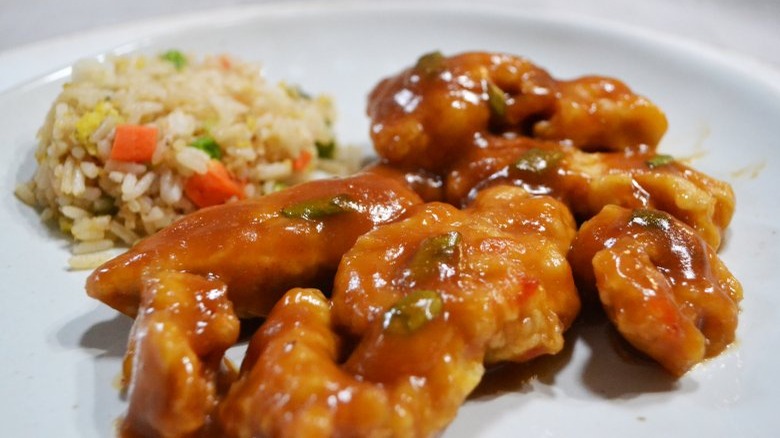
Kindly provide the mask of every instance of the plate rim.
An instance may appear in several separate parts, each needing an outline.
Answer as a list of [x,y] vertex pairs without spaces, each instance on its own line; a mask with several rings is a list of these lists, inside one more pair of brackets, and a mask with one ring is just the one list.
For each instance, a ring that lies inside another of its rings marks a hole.
[[[57,66],[50,66],[41,72],[13,80],[4,88],[0,76],[0,98],[70,75],[73,64],[79,59],[92,58],[100,59],[108,55],[120,55],[134,51],[162,37],[209,25],[225,26],[231,23],[241,23],[267,15],[292,15],[305,13],[326,14],[345,14],[413,11],[431,13],[479,14],[484,17],[490,16],[542,22],[571,27],[598,33],[625,35],[641,41],[661,45],[663,49],[694,55],[728,70],[759,80],[780,99],[780,69],[768,62],[740,52],[724,49],[703,41],[642,26],[632,25],[609,19],[557,11],[525,10],[505,4],[487,2],[478,4],[464,0],[399,0],[392,2],[357,0],[273,0],[265,3],[232,5],[182,13],[176,13],[141,19],[115,25],[108,25],[43,40],[0,52],[0,65],[13,65],[57,48],[77,52],[81,46],[90,47]],[[95,41],[107,41],[97,47],[92,47]]]
[[[386,4],[379,7],[375,4],[368,4],[353,0],[337,0],[333,2],[321,1],[306,1],[296,5],[314,5],[318,7],[337,5],[346,5],[359,4],[363,6],[360,11],[365,12],[369,11],[374,12],[388,10],[421,10],[417,5],[401,4],[394,4],[389,9]],[[28,80],[20,86],[13,87],[7,92],[0,92],[0,108],[3,104],[4,97],[33,88],[47,85],[48,80],[57,79],[56,74],[66,74],[70,71],[68,66]],[[681,40],[675,36],[670,38],[664,34],[653,31],[647,32],[641,29],[629,27],[628,35],[634,37],[638,34],[648,33],[653,37],[648,40],[640,36],[643,41],[648,41],[655,44],[659,41],[656,37],[668,38],[668,42],[679,53],[685,53],[688,49],[680,50]],[[724,64],[731,56],[715,50],[711,54],[716,65],[733,72],[736,67],[731,64]],[[137,44],[145,38],[152,39],[167,35],[189,30],[189,27],[182,27],[174,26],[151,37],[143,35],[132,43],[126,44]],[[268,10],[268,4],[245,6],[225,8],[226,11],[235,11],[230,13],[243,14],[247,9],[263,11]],[[538,19],[546,14],[527,13],[520,10],[513,10],[511,17],[521,17],[525,19]],[[479,11],[483,13],[484,18],[499,12],[503,13],[511,8],[500,7],[484,9],[479,6]],[[771,72],[770,78],[779,82],[769,82],[769,85],[774,87],[775,95],[780,97],[780,76],[775,72]],[[622,33],[623,24],[611,22],[602,31],[608,34],[615,32]],[[205,14],[192,14],[199,16],[194,25],[194,29],[204,24]],[[742,72],[746,77],[755,78],[755,71],[745,68],[746,72]],[[422,3],[418,6],[426,6],[425,10],[432,11],[439,10],[441,5],[434,7]],[[254,19],[258,16],[246,14],[239,22],[246,22]],[[591,24],[597,25],[603,20],[588,20]],[[134,29],[138,23],[131,23],[127,25],[128,29]],[[696,50],[698,43],[694,42],[690,50]],[[560,17],[556,17],[552,22],[561,23]],[[113,50],[117,50],[128,45],[115,46]],[[468,4],[471,10],[478,9],[472,4]],[[0,54],[0,65],[4,64],[1,52]],[[166,24],[166,19],[154,20]],[[109,52],[105,51],[93,56],[100,56]],[[317,9],[307,9],[308,11],[316,13]],[[450,11],[450,5],[442,9]],[[131,49],[137,49],[138,45],[133,45]],[[469,10],[461,10],[463,14]],[[192,18],[191,14],[184,18]],[[93,32],[99,35],[101,32]]]

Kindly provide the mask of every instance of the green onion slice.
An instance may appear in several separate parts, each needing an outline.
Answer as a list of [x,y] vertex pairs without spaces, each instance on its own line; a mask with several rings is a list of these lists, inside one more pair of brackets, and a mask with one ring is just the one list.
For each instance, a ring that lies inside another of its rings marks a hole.
[[436,291],[428,290],[415,290],[402,298],[391,308],[384,314],[383,327],[387,333],[399,335],[408,335],[413,333],[440,315],[443,309],[443,301],[440,295]]
[[454,269],[460,258],[460,250],[461,234],[456,231],[451,231],[446,233],[429,237],[422,241],[418,249],[413,256],[409,264],[409,268],[411,280],[415,281],[419,281],[436,276],[442,275],[442,268],[450,267]]
[[670,218],[668,214],[662,211],[650,209],[637,209],[632,212],[631,218],[629,220],[629,224],[635,224],[647,228],[651,228],[663,230],[667,230],[671,227]]
[[435,51],[423,55],[419,58],[414,68],[423,75],[428,77],[433,76],[439,73],[443,70],[445,57],[440,51]]
[[332,159],[335,153],[336,145],[335,141],[332,140],[326,143],[320,142],[316,142],[315,144],[319,158]]
[[647,166],[651,169],[653,169],[667,165],[674,162],[674,157],[670,155],[664,154],[658,154],[646,161]]
[[341,194],[330,198],[308,200],[283,208],[281,212],[284,217],[291,218],[295,218],[307,220],[316,220],[344,213],[357,211],[357,204],[348,194]]
[[532,148],[523,154],[515,164],[515,166],[518,170],[538,174],[542,174],[558,166],[565,155],[561,151],[547,150]]
[[488,103],[492,114],[500,118],[505,117],[507,109],[507,100],[506,95],[502,89],[492,82],[487,82],[487,89]]

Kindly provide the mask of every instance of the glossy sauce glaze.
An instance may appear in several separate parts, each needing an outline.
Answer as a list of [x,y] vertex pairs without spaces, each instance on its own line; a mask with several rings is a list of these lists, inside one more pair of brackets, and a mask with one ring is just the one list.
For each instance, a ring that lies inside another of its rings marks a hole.
[[583,225],[572,245],[569,257],[575,272],[581,294],[595,293],[618,330],[631,344],[660,363],[674,375],[680,375],[705,358],[717,355],[734,340],[743,288],[718,258],[715,251],[692,229],[664,212],[643,209],[631,210],[608,205],[604,210]]
[[[589,76],[562,82],[523,58],[502,54],[475,52],[446,57],[439,53],[426,54],[411,67],[381,81],[368,96],[371,136],[381,160],[352,178],[310,182],[258,199],[201,210],[142,242],[91,274],[86,292],[128,315],[137,316],[126,361],[129,407],[123,430],[130,436],[435,436],[448,424],[484,374],[485,365],[526,361],[563,350],[564,334],[578,316],[582,299],[601,305],[621,336],[677,377],[708,356],[719,354],[734,338],[742,290],[716,253],[735,208],[732,187],[655,150],[668,125],[663,112],[617,79]],[[236,318],[269,316],[253,336],[238,377],[222,371],[224,348],[236,340]]]
[[[87,282],[87,294],[132,317],[137,311],[142,280],[149,271],[171,269],[217,278],[227,284],[229,297],[239,315],[246,317],[266,315],[284,292],[293,287],[304,285],[328,289],[341,257],[354,243],[358,236],[379,225],[397,220],[411,207],[420,203],[420,198],[404,185],[393,180],[372,174],[361,174],[353,177],[308,183],[255,200],[228,204],[195,212],[156,234],[140,242],[127,252],[96,269]],[[328,220],[306,220],[307,207],[315,215],[322,215]],[[328,205],[334,201],[343,205]]]
[[617,205],[629,208],[643,208],[667,211],[694,228],[715,248],[719,247],[724,232],[731,220],[735,206],[734,192],[729,185],[706,175],[668,156],[656,154],[628,154],[617,152],[585,152],[569,146],[520,137],[496,139],[489,147],[475,147],[468,150],[463,161],[452,168],[445,179],[446,198],[453,203],[467,205],[478,192],[489,186],[509,184],[522,187],[531,193],[550,195],[564,202],[580,221],[590,218],[607,205]]
[[[563,347],[562,334],[579,311],[579,302],[562,246],[569,244],[535,234],[531,226],[504,230],[485,217],[492,207],[507,212],[506,199],[521,205],[521,193],[514,197],[495,190],[479,209],[459,210],[445,204],[433,203],[418,207],[405,219],[368,232],[346,253],[337,274],[332,301],[312,289],[294,289],[285,296],[252,341],[239,379],[219,407],[217,416],[226,436],[433,436],[449,423],[464,400],[482,378],[484,362],[525,361],[540,355],[556,353]],[[532,204],[515,214],[517,223],[530,223],[540,204],[524,196]],[[556,229],[574,225],[565,214]],[[356,339],[355,346],[344,351],[349,339]],[[574,229],[560,237],[570,239]]]
[[655,151],[667,127],[666,117],[659,108],[618,80],[599,76],[587,76],[572,80],[557,80],[525,59],[509,55],[478,52],[447,57],[434,53],[421,57],[416,65],[380,82],[369,96],[368,112],[372,122],[371,134],[376,151],[385,162],[412,175],[422,171],[442,185],[442,200],[461,206],[468,205],[478,191],[490,185],[513,184],[535,194],[548,194],[565,202],[580,221],[588,219],[607,205],[614,204],[630,208],[654,208],[668,211],[698,230],[712,246],[717,248],[734,211],[734,194],[729,185],[700,173]]
[[[421,57],[415,66],[380,82],[369,95],[368,113],[372,121],[371,136],[377,152],[391,164],[404,168],[440,171],[447,168],[460,154],[464,145],[471,144],[476,133],[487,132],[493,123],[502,129],[506,125],[523,126],[529,118],[552,112],[555,106],[554,81],[548,74],[525,59],[503,55],[486,53],[468,53],[447,58],[435,51]],[[502,117],[498,119],[491,108],[491,96],[495,106],[499,106]]]
[[128,397],[128,410],[122,422],[120,432],[125,438],[157,436],[172,437],[189,435],[204,428],[208,417],[229,384],[235,378],[223,364],[223,353],[239,339],[239,321],[228,298],[225,283],[191,274],[171,271],[160,271],[146,278],[142,288],[139,312],[133,326],[124,362],[123,377]]
[[612,78],[589,76],[569,81],[559,81],[524,58],[503,54],[476,52],[447,57],[435,52],[422,56],[415,66],[380,82],[370,94],[367,112],[372,121],[371,134],[374,145],[380,156],[396,166],[441,171],[453,164],[463,150],[474,145],[489,144],[494,136],[519,136],[566,143],[580,150],[652,153],[668,126],[663,112],[648,100],[633,93],[624,83]]

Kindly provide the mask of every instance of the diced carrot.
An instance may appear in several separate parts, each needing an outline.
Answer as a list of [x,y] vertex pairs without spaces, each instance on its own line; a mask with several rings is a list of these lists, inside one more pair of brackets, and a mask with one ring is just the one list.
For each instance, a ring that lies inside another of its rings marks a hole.
[[222,163],[216,160],[210,160],[206,174],[195,174],[186,180],[184,190],[186,196],[199,208],[222,204],[234,196],[240,199],[245,197],[243,187],[229,172]]
[[148,126],[124,124],[116,125],[114,140],[110,154],[111,160],[142,163],[151,161],[153,155],[157,144],[157,128],[154,126]]
[[232,66],[232,62],[231,58],[227,55],[223,54],[218,57],[218,60],[222,69],[227,70],[229,70]]
[[313,157],[310,151],[302,150],[299,155],[292,163],[292,167],[294,171],[302,171],[308,166],[311,161]]

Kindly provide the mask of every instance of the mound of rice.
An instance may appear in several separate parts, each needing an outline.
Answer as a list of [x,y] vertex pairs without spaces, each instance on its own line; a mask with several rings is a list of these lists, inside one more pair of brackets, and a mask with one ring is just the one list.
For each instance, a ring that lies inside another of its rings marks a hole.
[[[158,56],[134,55],[110,58],[104,61],[84,60],[74,66],[72,80],[64,85],[38,134],[39,144],[36,153],[38,167],[31,181],[16,188],[17,197],[40,209],[42,218],[53,222],[74,239],[72,268],[90,268],[103,261],[117,241],[128,245],[159,230],[181,216],[202,207],[188,191],[188,181],[198,175],[207,175],[215,162],[237,189],[225,202],[245,197],[254,197],[324,174],[344,174],[353,172],[358,163],[346,159],[355,155],[337,148],[332,127],[335,114],[331,99],[325,96],[310,97],[296,87],[282,83],[272,84],[265,80],[259,67],[224,55],[197,58],[170,51]],[[117,125],[150,130],[153,149],[149,156],[121,161],[113,153]]]

